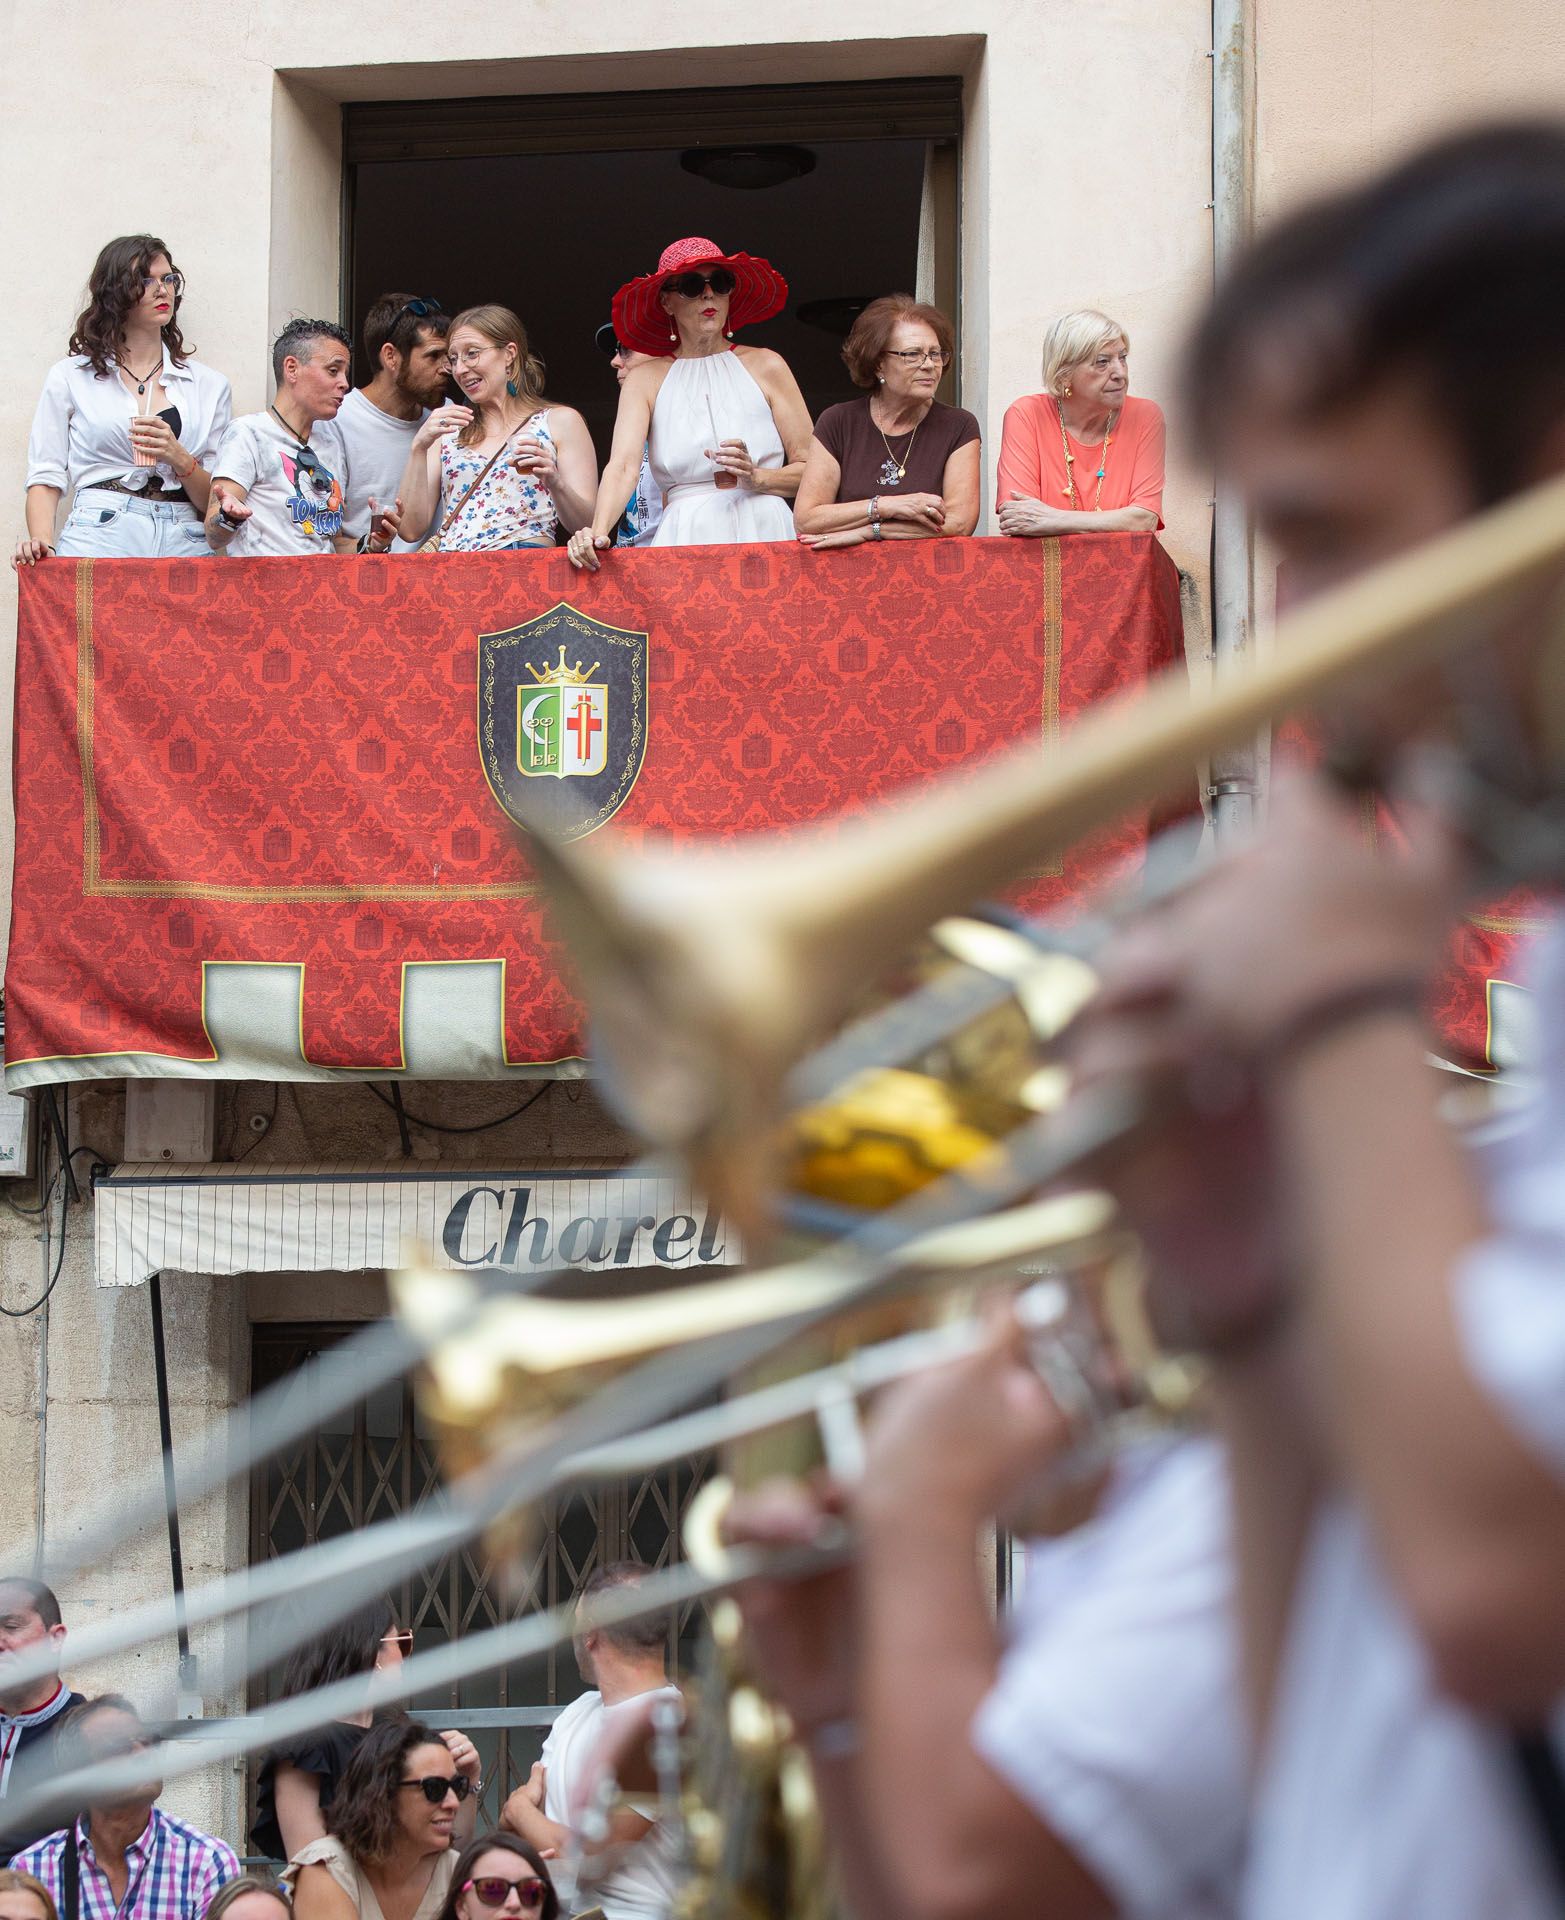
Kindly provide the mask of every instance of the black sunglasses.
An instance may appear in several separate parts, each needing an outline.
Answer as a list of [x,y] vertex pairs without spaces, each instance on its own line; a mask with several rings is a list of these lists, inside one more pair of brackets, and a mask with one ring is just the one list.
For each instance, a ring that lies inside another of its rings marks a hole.
[[427,1776],[419,1779],[403,1780],[398,1784],[403,1788],[416,1788],[422,1791],[427,1801],[434,1806],[440,1805],[449,1793],[453,1793],[459,1803],[465,1800],[473,1790],[472,1782],[467,1776],[458,1774],[449,1777],[437,1776]]
[[696,298],[709,289],[715,295],[721,296],[733,293],[737,283],[735,274],[726,268],[718,267],[705,272],[694,270],[672,276],[663,283],[665,289],[687,298]]

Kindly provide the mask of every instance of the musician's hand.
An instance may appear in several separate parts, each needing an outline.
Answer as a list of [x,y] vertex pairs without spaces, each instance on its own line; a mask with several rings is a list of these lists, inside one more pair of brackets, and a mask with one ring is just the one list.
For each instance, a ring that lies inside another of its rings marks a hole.
[[1362,984],[1397,978],[1427,980],[1445,958],[1444,936],[1458,909],[1461,865],[1453,833],[1430,809],[1397,803],[1403,848],[1379,848],[1370,837],[1359,799],[1344,796],[1319,777],[1290,775],[1274,782],[1267,829],[1249,848],[1222,860],[1163,909],[1140,920],[1117,942],[1113,969],[1120,980],[1169,994],[1195,1041],[1242,1058],[1262,1056],[1299,1015],[1329,996]]
[[[738,1589],[737,1597],[745,1623],[747,1645],[763,1690],[786,1708],[802,1735],[852,1714],[857,1640],[857,1620],[850,1568],[835,1566],[801,1578],[752,1580]],[[810,1485],[776,1478],[734,1499],[724,1516],[721,1531],[726,1543],[778,1548],[808,1545],[818,1536],[824,1522],[841,1515],[847,1502],[842,1490],[823,1480]]]
[[1027,1359],[1024,1335],[1008,1304],[992,1313],[983,1342],[972,1352],[886,1390],[869,1428],[865,1469],[853,1511],[867,1529],[900,1534],[927,1525],[950,1525],[971,1533],[1070,1444],[1070,1428]]

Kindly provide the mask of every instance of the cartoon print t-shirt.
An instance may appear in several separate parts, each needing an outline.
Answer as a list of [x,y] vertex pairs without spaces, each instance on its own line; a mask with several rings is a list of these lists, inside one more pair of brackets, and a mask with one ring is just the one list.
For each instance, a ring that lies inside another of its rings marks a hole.
[[235,418],[224,435],[212,467],[214,478],[227,478],[245,487],[252,512],[226,550],[235,557],[333,552],[333,538],[341,532],[348,475],[346,448],[334,422],[316,421],[304,446],[270,411]]

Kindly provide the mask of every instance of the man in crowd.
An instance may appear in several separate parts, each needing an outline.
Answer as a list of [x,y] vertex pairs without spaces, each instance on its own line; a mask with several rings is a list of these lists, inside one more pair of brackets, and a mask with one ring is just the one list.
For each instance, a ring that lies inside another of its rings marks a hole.
[[[371,502],[395,502],[416,431],[430,409],[440,404],[448,381],[447,337],[451,321],[438,302],[398,292],[382,294],[367,311],[363,327],[363,345],[370,378],[345,396],[335,422],[346,449],[349,475],[342,530],[356,541],[371,533]],[[415,550],[400,539],[393,542],[393,552]],[[430,533],[438,532],[439,507]]]
[[[57,1662],[67,1636],[56,1595],[44,1584],[21,1576],[0,1580],[0,1866],[49,1829],[33,1823],[22,1829],[5,1823],[5,1804],[58,1771],[55,1749],[66,1715],[84,1699],[60,1679]],[[6,1685],[5,1666],[19,1656],[36,1654],[42,1648],[49,1648],[56,1662],[50,1672],[11,1688]]]
[[352,474],[346,447],[335,421],[349,388],[350,340],[340,327],[322,320],[291,320],[273,343],[275,398],[267,411],[236,418],[226,430],[213,463],[214,479],[205,522],[208,542],[215,550],[245,557],[388,550],[397,526],[397,504],[372,501],[370,529],[357,543],[344,530],[344,511]]
[[[644,448],[637,486],[628,503],[615,534],[615,545],[648,546],[663,513],[664,504],[661,492],[653,479],[648,458]],[[620,343],[610,322],[598,329],[595,339],[599,349],[609,357],[618,383],[622,388],[630,370],[652,357]]]
[[[202,1914],[221,1884],[239,1874],[238,1859],[229,1847],[163,1812],[155,1803],[163,1790],[161,1781],[148,1779],[122,1794],[93,1801],[78,1821],[18,1853],[12,1865],[42,1881],[64,1916],[88,1920],[179,1920]],[[57,1756],[61,1770],[71,1771],[124,1756],[153,1744],[134,1707],[119,1695],[105,1694],[75,1706],[65,1720]]]
[[[649,1619],[614,1628],[593,1625],[594,1601],[638,1586],[645,1570],[630,1562],[606,1564],[587,1580],[579,1605],[575,1656],[590,1690],[564,1708],[555,1722],[528,1783],[509,1796],[500,1823],[534,1845],[564,1855],[573,1851],[572,1823],[592,1798],[591,1779],[602,1743],[618,1718],[657,1697],[679,1699],[666,1674],[666,1624]],[[608,1845],[585,1862],[593,1895],[608,1920],[664,1920],[676,1889],[672,1848],[654,1803],[633,1803],[619,1806],[611,1817]]]

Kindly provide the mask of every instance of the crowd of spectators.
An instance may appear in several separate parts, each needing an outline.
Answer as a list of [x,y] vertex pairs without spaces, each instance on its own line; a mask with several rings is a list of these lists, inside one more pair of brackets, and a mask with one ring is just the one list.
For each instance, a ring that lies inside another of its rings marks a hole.
[[[373,302],[364,320],[357,386],[350,335],[329,319],[292,318],[272,343],[273,396],[265,410],[233,418],[230,384],[185,342],[187,286],[164,239],[145,233],[112,239],[99,253],[65,357],[49,368],[29,439],[25,512],[16,565],[65,556],[283,555],[430,550],[493,552],[566,545],[573,564],[595,570],[609,548],[795,540],[815,549],[973,533],[982,514],[983,474],[978,420],[935,397],[954,355],[951,321],[935,308],[898,292],[869,302],[854,321],[841,353],[859,398],[828,407],[814,423],[785,358],[734,336],[783,310],[788,285],[769,261],[692,236],[666,247],[656,269],[624,284],[598,337],[620,384],[613,440],[602,472],[582,413],[552,396],[521,317],[492,302],[449,314],[437,298],[392,291]],[[1005,416],[997,496],[1001,531],[1015,537],[1161,527],[1164,426],[1155,402],[1128,394],[1128,333],[1105,313],[1086,309],[1061,316],[1046,331],[1042,391],[1018,401]]]
[[[559,1901],[548,1863],[573,1853],[573,1876],[589,1867],[578,1834],[603,1736],[634,1703],[679,1698],[666,1672],[667,1627],[662,1617],[609,1628],[592,1618],[597,1596],[622,1594],[642,1579],[642,1567],[608,1562],[590,1575],[580,1595],[575,1653],[585,1690],[561,1710],[525,1783],[506,1798],[494,1830],[474,1834],[483,1779],[477,1747],[459,1730],[436,1731],[404,1712],[362,1710],[265,1749],[259,1756],[247,1859],[266,1871],[243,1872],[235,1848],[172,1816],[159,1803],[163,1784],[150,1774],[126,1792],[90,1804],[73,1820],[6,1821],[7,1805],[83,1768],[148,1750],[155,1739],[128,1698],[110,1692],[84,1698],[53,1670],[13,1692],[3,1690],[6,1660],[47,1647],[57,1668],[68,1637],[54,1593],[41,1582],[14,1576],[0,1581],[0,1920],[217,1920],[244,1903],[235,1920],[342,1920],[557,1920]],[[606,1920],[654,1920],[668,1912],[678,1884],[672,1834],[655,1797],[615,1810],[600,1841],[590,1900]],[[305,1640],[286,1662],[278,1698],[293,1699],[345,1681],[393,1673],[412,1650],[412,1632],[397,1625],[388,1603],[375,1602]]]

